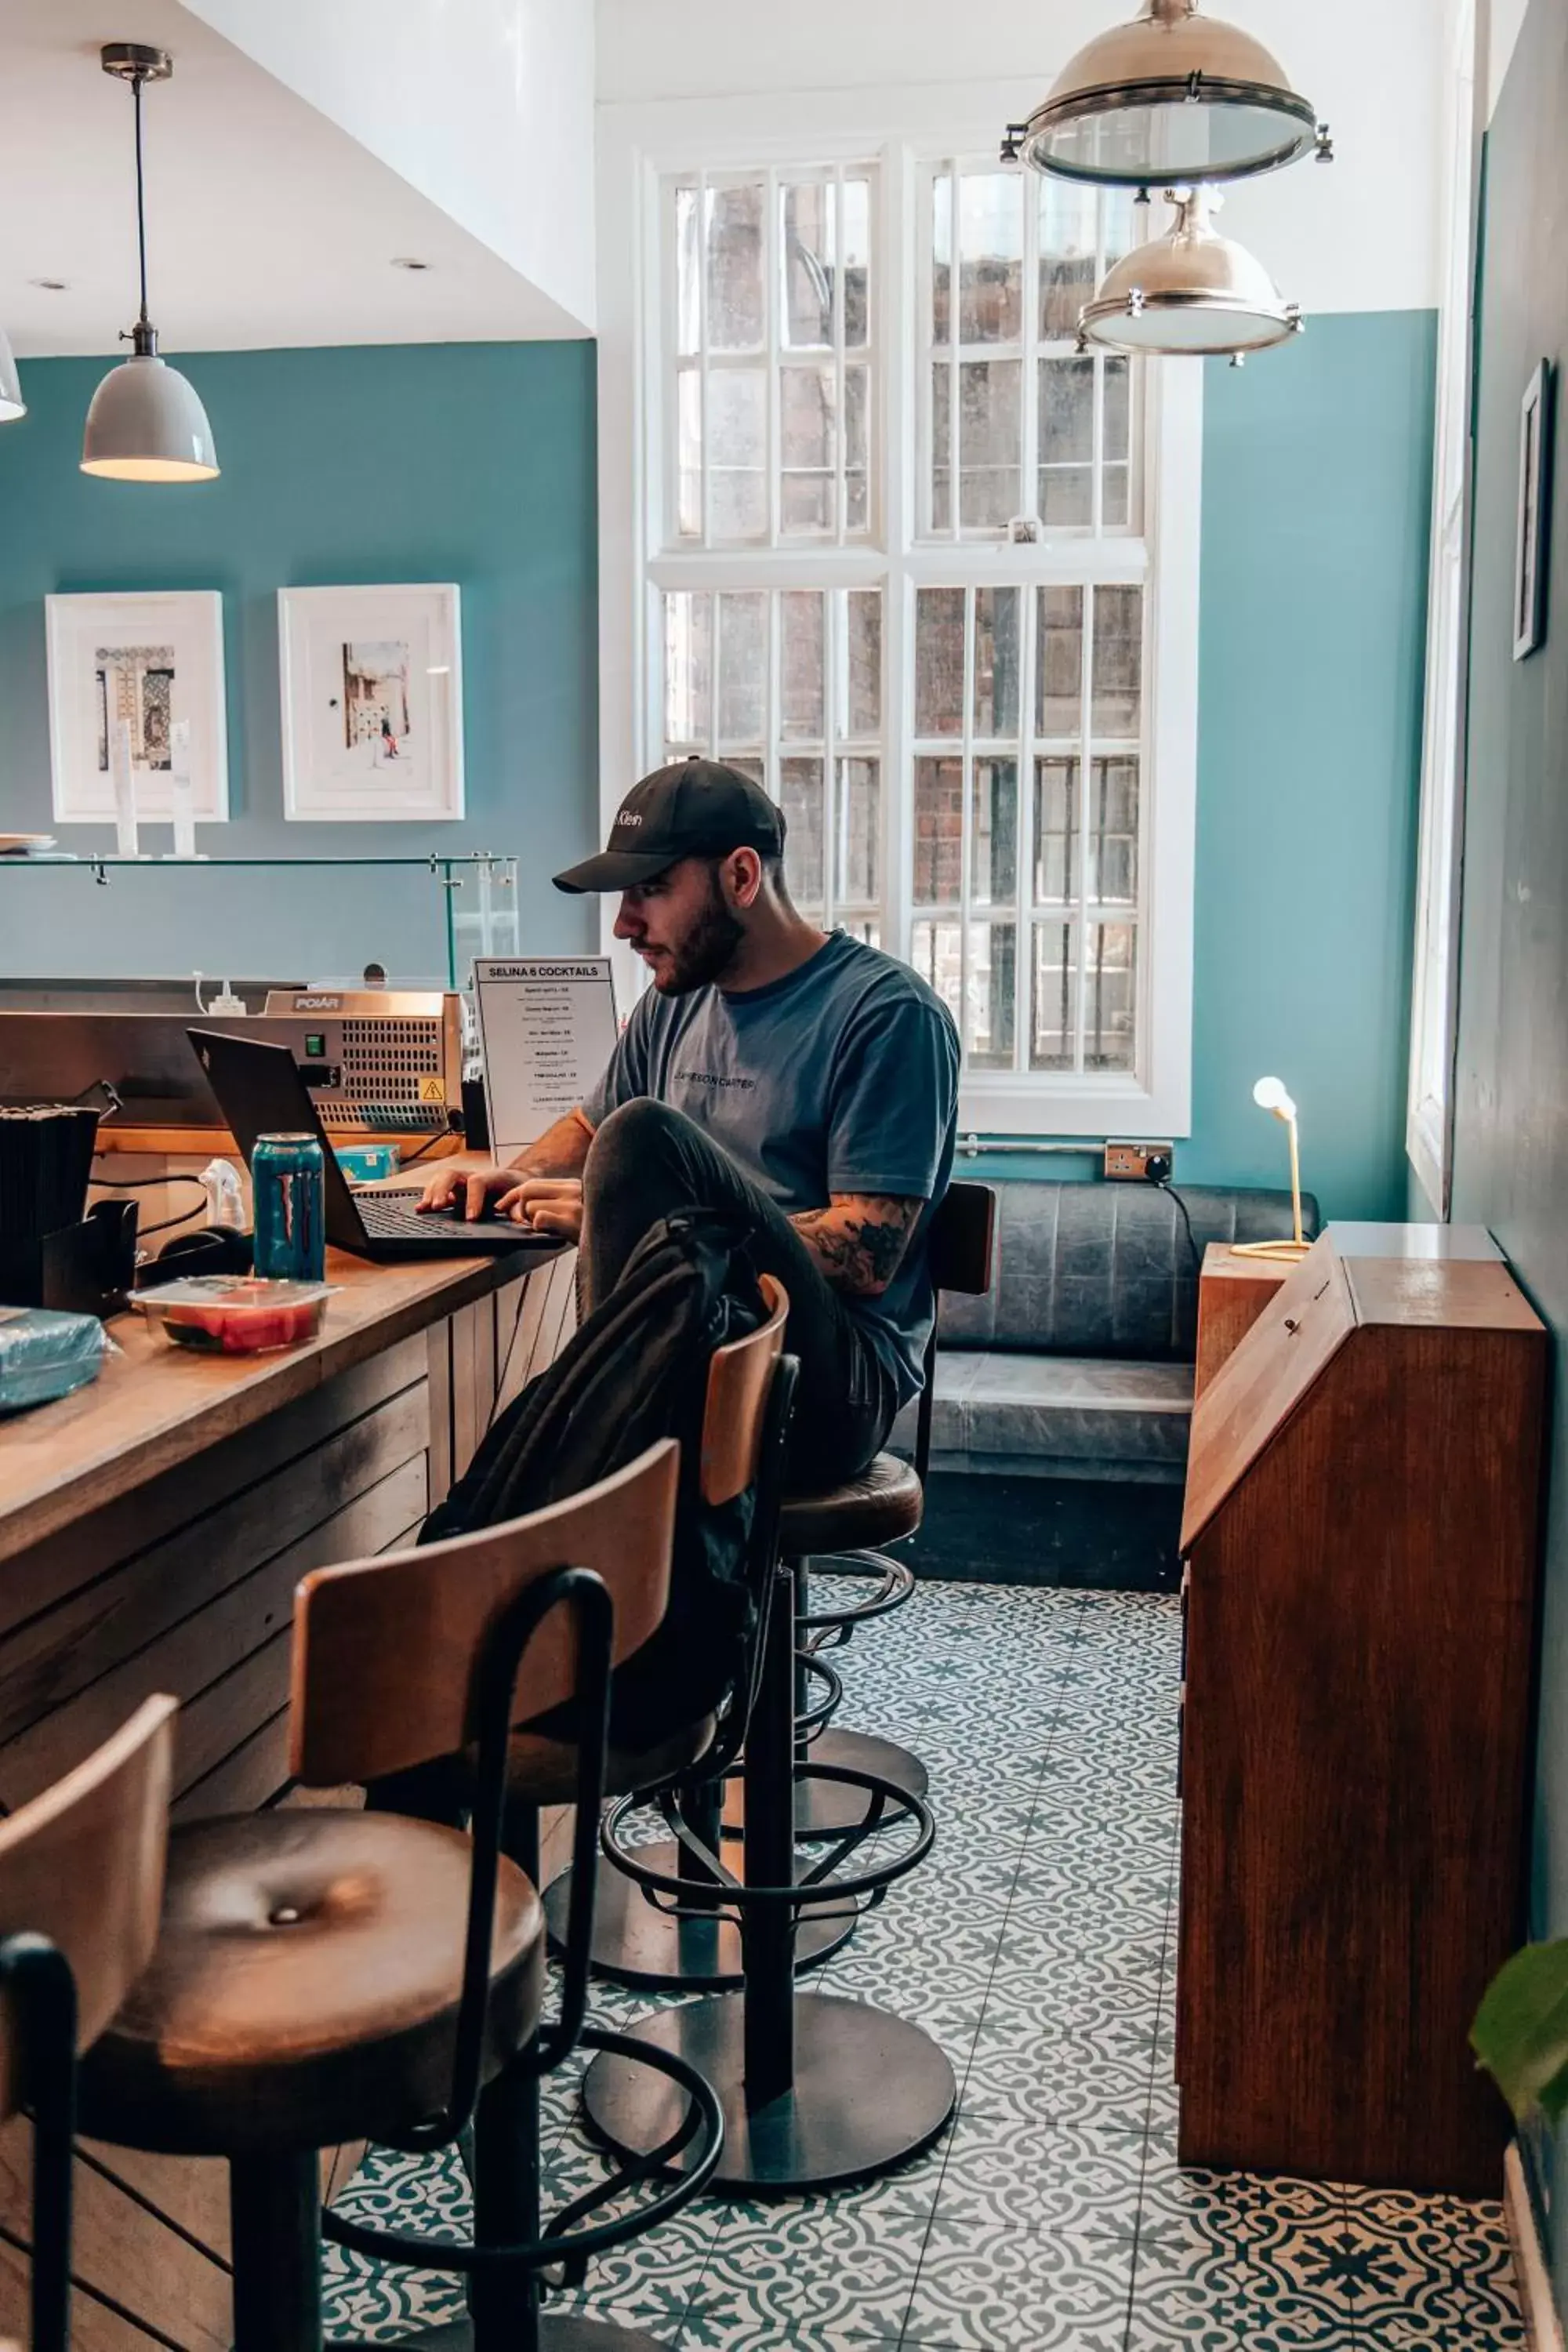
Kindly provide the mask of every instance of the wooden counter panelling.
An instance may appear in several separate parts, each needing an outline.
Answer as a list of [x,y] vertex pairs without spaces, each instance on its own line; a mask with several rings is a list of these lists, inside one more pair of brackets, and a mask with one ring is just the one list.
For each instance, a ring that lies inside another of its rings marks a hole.
[[[562,1252],[521,1276],[496,1262],[378,1268],[335,1257],[330,1272],[342,1286],[314,1348],[248,1361],[183,1355],[126,1317],[112,1327],[121,1351],[94,1388],[0,1427],[0,1808],[10,1810],[58,1779],[155,1691],[176,1696],[175,1819],[311,1800],[288,1787],[287,1726],[292,1589],[308,1569],[405,1544],[468,1462],[495,1414],[558,1350],[573,1326],[574,1256]],[[231,2341],[225,2167],[90,2146],[79,2153],[74,2256],[78,2352],[149,2352],[153,2345],[218,2352]],[[0,2133],[0,2335],[26,2336],[28,2126],[20,2118]],[[571,1824],[563,1814],[546,1842],[552,1867]],[[323,2157],[328,2176],[352,2166],[353,2149]]]

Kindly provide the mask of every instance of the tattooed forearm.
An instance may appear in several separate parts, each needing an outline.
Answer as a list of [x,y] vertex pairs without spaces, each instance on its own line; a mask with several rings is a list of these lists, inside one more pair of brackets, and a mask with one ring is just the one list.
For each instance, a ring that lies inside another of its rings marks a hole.
[[885,1292],[897,1272],[924,1201],[891,1196],[837,1195],[826,1208],[797,1213],[790,1220],[831,1286],[850,1296],[875,1297]]

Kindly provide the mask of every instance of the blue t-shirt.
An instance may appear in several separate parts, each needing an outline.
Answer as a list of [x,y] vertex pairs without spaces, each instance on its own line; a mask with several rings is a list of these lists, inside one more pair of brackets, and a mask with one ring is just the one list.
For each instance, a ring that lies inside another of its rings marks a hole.
[[784,978],[754,990],[728,993],[712,985],[676,998],[648,989],[637,1003],[604,1076],[583,1108],[595,1127],[628,1099],[648,1097],[678,1108],[711,1137],[787,1215],[827,1206],[831,1194],[858,1193],[921,1198],[927,1202],[891,1283],[880,1297],[844,1299],[895,1381],[900,1402],[920,1391],[934,1305],[926,1249],[931,1217],[950,1180],[955,1145],[959,1045],[952,1020],[940,999],[907,965],[837,930],[813,957]]

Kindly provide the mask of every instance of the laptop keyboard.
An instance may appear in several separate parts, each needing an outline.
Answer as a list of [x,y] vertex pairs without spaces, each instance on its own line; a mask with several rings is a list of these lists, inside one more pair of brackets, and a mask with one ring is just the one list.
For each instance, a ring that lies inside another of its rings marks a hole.
[[416,1234],[426,1242],[461,1237],[462,1227],[458,1221],[448,1214],[421,1214],[416,1205],[423,1194],[417,1189],[385,1191],[363,1191],[354,1193],[355,1203],[366,1231],[372,1238],[400,1239]]

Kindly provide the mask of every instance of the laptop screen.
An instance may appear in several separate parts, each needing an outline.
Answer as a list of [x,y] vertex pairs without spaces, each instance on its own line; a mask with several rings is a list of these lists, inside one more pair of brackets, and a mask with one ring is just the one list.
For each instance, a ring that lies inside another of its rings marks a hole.
[[272,1133],[312,1133],[320,1139],[323,1151],[325,1228],[328,1240],[337,1247],[363,1255],[366,1240],[365,1228],[293,1055],[287,1046],[193,1027],[186,1032],[234,1138],[248,1164],[258,1136]]

